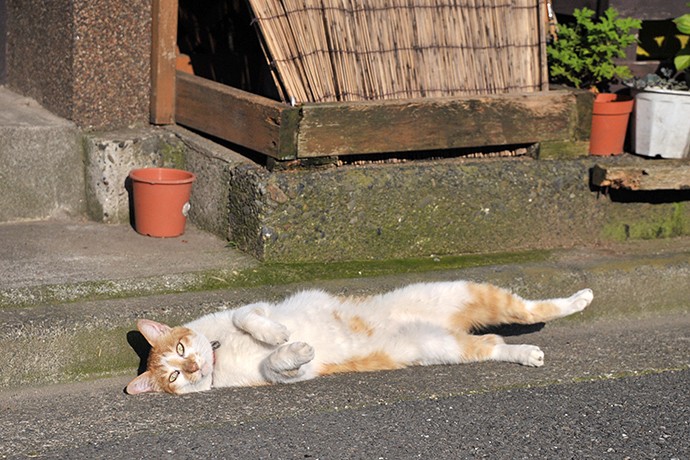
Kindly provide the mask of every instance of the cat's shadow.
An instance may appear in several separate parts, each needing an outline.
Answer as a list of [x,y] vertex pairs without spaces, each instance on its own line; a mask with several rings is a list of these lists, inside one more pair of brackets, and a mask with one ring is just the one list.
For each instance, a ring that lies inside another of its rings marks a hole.
[[472,330],[472,334],[478,335],[491,334],[496,334],[505,337],[522,335],[537,332],[543,329],[545,325],[545,322],[526,325],[520,324],[511,324],[496,326],[490,326]]
[[127,333],[127,341],[132,348],[139,357],[140,361],[137,372],[137,376],[146,371],[148,358],[152,347],[151,346],[143,335],[138,331],[134,330]]

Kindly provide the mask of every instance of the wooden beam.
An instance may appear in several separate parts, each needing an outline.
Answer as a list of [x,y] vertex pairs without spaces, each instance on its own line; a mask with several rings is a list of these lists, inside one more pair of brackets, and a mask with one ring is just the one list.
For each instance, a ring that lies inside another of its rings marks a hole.
[[663,160],[643,165],[627,166],[595,165],[592,170],[592,184],[601,187],[609,187],[615,189],[625,189],[637,191],[666,190],[690,190],[690,162],[681,160],[677,161],[669,160]]
[[311,103],[296,107],[195,76],[177,72],[176,122],[280,160],[336,156],[491,146],[556,142],[577,143],[588,139],[588,130],[578,128],[584,111],[591,112],[591,96],[588,110],[577,94],[570,91],[553,91],[485,96],[339,103]]
[[190,127],[280,160],[296,159],[295,136],[298,129],[299,117],[299,110],[282,103],[199,77],[180,72],[177,72],[176,119],[177,123]]
[[174,122],[175,108],[175,84],[178,4],[178,0],[152,0],[152,43],[150,121],[154,124],[170,124]]
[[576,106],[574,93],[567,91],[544,91],[531,93],[467,97],[364,102],[305,104],[301,107],[302,115],[297,136],[297,157],[309,157],[474,147],[497,145],[524,144],[553,140],[580,140],[573,137]]

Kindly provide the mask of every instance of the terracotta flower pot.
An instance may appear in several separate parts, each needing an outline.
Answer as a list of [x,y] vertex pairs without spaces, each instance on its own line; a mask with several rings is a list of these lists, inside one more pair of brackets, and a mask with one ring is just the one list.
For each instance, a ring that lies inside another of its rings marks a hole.
[[135,229],[138,233],[154,237],[175,237],[184,233],[192,184],[196,177],[193,173],[177,169],[163,168],[145,168],[131,171],[129,175],[132,182],[132,194],[134,213],[134,223]]
[[590,140],[590,154],[599,156],[618,155],[623,153],[623,149],[628,123],[633,107],[634,102],[633,97],[613,94],[603,93],[597,95],[594,102]]

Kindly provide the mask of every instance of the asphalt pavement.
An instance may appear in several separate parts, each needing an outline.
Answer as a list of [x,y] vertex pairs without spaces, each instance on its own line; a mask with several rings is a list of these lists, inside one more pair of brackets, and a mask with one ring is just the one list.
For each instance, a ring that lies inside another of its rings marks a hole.
[[178,458],[297,459],[469,459],[478,458],[501,459],[601,459],[605,458],[632,459],[682,459],[690,452],[689,419],[687,384],[690,372],[684,371],[584,383],[518,389],[442,398],[398,402],[381,407],[366,407],[340,411],[328,411],[268,420],[249,420],[236,424],[223,423],[198,429],[156,434],[140,433],[128,438],[119,438],[80,444],[74,449],[54,452],[57,458],[96,458],[110,451],[109,457],[132,458],[170,457]]
[[361,459],[558,458],[636,458],[683,459],[690,453],[690,317],[685,310],[625,318],[554,322],[535,332],[507,337],[508,342],[538,344],[547,354],[544,368],[530,368],[504,363],[483,363],[449,366],[416,367],[398,371],[337,375],[296,384],[248,388],[229,388],[182,396],[159,394],[128,396],[122,391],[130,377],[33,388],[21,388],[0,393],[0,457],[5,458],[116,458]]

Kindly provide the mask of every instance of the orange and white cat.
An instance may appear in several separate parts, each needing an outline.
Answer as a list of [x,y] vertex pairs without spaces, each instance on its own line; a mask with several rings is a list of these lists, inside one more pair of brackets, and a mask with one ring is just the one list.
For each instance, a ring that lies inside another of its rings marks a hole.
[[503,361],[538,367],[543,365],[544,353],[537,346],[505,344],[501,337],[493,334],[472,335],[477,328],[506,324],[531,324],[549,321],[582,311],[593,299],[592,290],[584,289],[569,297],[535,301],[527,300],[492,285],[460,281],[413,284],[387,293],[360,298],[335,296],[319,290],[301,292],[275,304],[261,302],[204,316],[181,327],[173,327],[143,319],[137,321],[138,328],[152,346],[146,371],[129,383],[127,393],[132,394],[154,391],[181,394],[231,386],[249,386],[276,383],[289,383],[340,372],[399,369],[407,366],[459,363],[490,360]]

